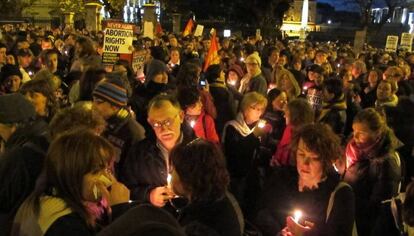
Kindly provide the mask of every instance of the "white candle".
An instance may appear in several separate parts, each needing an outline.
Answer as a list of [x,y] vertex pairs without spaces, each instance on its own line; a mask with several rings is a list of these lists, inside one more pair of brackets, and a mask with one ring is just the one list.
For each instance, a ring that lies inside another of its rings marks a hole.
[[302,211],[298,210],[295,210],[294,213],[294,220],[297,224],[298,223],[303,214],[302,215]]
[[167,183],[170,188],[171,184],[172,176],[169,174],[168,173],[167,179]]

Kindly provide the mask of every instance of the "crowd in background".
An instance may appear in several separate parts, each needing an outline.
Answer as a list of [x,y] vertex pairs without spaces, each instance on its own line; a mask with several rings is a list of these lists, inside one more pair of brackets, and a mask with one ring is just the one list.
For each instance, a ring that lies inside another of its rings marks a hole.
[[367,45],[357,54],[347,43],[267,39],[255,36],[218,38],[220,64],[204,65],[211,45],[211,36],[195,37],[163,32],[151,40],[137,33],[133,45],[134,52],[144,56],[143,70],[134,70],[130,61],[121,59],[111,65],[102,63],[104,31],[92,32],[67,28],[49,29],[23,24],[3,26],[1,30],[0,54],[0,232],[13,235],[290,235],[414,235],[414,54],[403,51],[392,53]]

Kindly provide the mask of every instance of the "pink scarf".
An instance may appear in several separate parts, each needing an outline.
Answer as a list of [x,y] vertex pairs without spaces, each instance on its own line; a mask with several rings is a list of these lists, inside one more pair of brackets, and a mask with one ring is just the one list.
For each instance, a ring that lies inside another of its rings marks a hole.
[[371,142],[363,144],[357,144],[353,137],[351,140],[347,145],[345,151],[346,158],[347,164],[347,168],[348,168],[357,162],[372,157],[376,150],[380,145],[378,144],[382,142],[383,138],[384,137],[380,136],[373,142]]

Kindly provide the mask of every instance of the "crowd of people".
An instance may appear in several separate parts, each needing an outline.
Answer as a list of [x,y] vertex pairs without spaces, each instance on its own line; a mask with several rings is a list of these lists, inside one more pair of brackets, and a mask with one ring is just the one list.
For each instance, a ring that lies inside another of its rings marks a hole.
[[342,43],[268,39],[253,36],[246,38],[217,38],[219,64],[205,64],[212,38],[162,33],[150,39],[137,34],[132,46],[135,52],[145,57],[142,71],[134,70],[130,61],[122,59],[113,64],[104,64],[102,60],[104,31],[92,32],[67,28],[48,29],[24,24],[20,25],[5,25],[1,28],[0,55],[0,235],[30,236],[101,235],[202,235],[327,236],[414,235],[414,54],[404,51],[392,53],[365,45],[363,52],[355,53],[350,45]]

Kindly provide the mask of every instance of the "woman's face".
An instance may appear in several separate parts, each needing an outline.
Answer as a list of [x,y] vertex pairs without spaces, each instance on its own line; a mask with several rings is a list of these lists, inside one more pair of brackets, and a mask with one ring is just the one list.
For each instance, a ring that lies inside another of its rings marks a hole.
[[235,85],[238,81],[239,79],[237,73],[233,71],[229,71],[228,73],[228,77],[227,82],[232,85]]
[[287,76],[288,75],[284,75],[281,79],[281,89],[286,92],[291,91],[293,87],[293,86],[290,80]]
[[371,71],[368,76],[368,81],[370,85],[376,85],[378,81],[378,75],[375,71]]
[[25,96],[34,106],[35,108],[36,114],[40,116],[46,116],[47,114],[47,97],[45,96],[41,93],[37,92],[32,92],[34,93],[26,93]]
[[287,96],[285,92],[281,92],[272,102],[272,107],[274,111],[284,111],[285,107],[287,103]]
[[197,116],[201,114],[202,112],[203,105],[201,101],[201,98],[199,98],[199,99],[196,103],[191,106],[189,106],[186,110],[186,115],[195,116]]
[[388,83],[380,83],[377,88],[377,99],[381,101],[385,101],[390,99],[391,98],[393,94],[392,93],[392,89],[390,84]]
[[247,124],[251,124],[259,120],[263,113],[265,109],[266,108],[262,105],[264,104],[253,104],[249,106],[243,111],[243,113],[245,121]]
[[112,182],[110,174],[105,171],[105,169],[103,169],[99,171],[94,171],[86,174],[83,178],[82,191],[82,195],[84,199],[84,200],[94,202],[98,201],[104,196],[107,198],[110,196],[105,196],[108,192],[107,189],[110,185],[111,187]]
[[371,130],[369,128],[367,124],[360,122],[356,122],[352,124],[353,132],[353,137],[357,145],[361,145],[374,142],[377,139],[378,135],[379,134],[377,134]]
[[298,148],[296,154],[297,169],[300,179],[306,183],[310,184],[310,186],[314,185],[320,182],[322,178],[323,174],[323,167],[319,155],[309,150],[305,143],[300,139],[298,144]]

